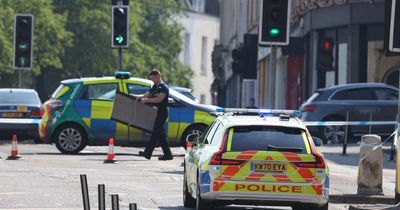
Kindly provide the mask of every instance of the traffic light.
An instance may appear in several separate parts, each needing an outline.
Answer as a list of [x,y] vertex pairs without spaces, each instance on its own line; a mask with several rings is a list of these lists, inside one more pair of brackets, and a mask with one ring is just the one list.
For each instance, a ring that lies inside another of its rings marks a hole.
[[331,38],[323,38],[320,43],[319,48],[319,52],[318,57],[319,55],[318,64],[318,68],[322,70],[332,70],[334,66],[334,55],[333,57],[334,49],[334,40]]
[[112,6],[112,38],[111,42],[112,44],[112,48],[127,48],[129,44],[128,45],[129,29],[129,7],[127,6]]
[[23,69],[28,69],[32,68],[32,52],[33,46],[32,48],[33,25],[33,21],[34,17],[30,14],[16,14],[15,18],[14,29],[14,68]]
[[259,27],[259,45],[287,45],[289,44],[290,8],[290,0],[263,0],[262,3],[261,21]]
[[245,34],[244,37],[244,45],[241,46],[233,50],[232,51],[232,58],[234,61],[232,64],[232,71],[237,74],[242,75],[240,76],[244,79],[256,79],[257,77],[257,49],[257,35],[253,34]]

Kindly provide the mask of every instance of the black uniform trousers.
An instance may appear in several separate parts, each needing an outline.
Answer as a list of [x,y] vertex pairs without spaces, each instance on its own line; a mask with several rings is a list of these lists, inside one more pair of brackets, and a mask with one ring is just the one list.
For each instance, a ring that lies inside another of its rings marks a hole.
[[159,110],[155,121],[153,132],[151,136],[151,138],[146,147],[144,152],[146,157],[151,157],[152,154],[157,143],[158,140],[159,142],[164,154],[164,156],[168,157],[172,157],[172,154],[168,144],[168,141],[165,132],[164,125],[168,117],[168,113],[167,110]]

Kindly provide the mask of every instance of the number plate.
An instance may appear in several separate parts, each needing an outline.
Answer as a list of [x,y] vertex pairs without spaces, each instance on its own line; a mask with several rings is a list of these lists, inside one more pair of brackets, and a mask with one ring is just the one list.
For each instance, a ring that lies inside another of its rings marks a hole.
[[4,118],[21,118],[23,117],[23,113],[3,113],[2,116]]
[[25,106],[17,106],[17,112],[27,112],[28,110],[29,109]]
[[253,163],[252,166],[252,171],[255,172],[275,172],[273,173],[280,172],[286,172],[287,170],[287,165],[286,163],[276,162],[265,162],[263,163]]

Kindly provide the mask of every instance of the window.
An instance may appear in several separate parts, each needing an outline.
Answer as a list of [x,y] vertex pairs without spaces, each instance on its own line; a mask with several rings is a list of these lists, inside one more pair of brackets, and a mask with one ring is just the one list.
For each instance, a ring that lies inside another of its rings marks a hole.
[[204,37],[203,35],[202,40],[201,57],[201,75],[206,76],[207,76],[207,37]]
[[218,127],[220,123],[219,122],[215,122],[217,123],[214,123],[212,127],[210,129],[208,133],[204,142],[202,143],[209,144],[211,142],[216,130]]
[[221,124],[217,129],[210,143],[211,145],[216,146],[220,144],[223,138],[224,130],[224,128]]
[[375,100],[374,96],[374,92],[369,88],[360,88],[356,89],[353,89],[340,91],[335,94],[332,98],[334,100]]
[[88,84],[86,93],[83,96],[83,98],[90,99],[109,100],[113,100],[115,96],[116,91],[118,88],[118,84],[114,83],[115,84],[101,84],[89,85]]
[[201,104],[205,104],[205,96],[206,95],[202,94],[200,96],[200,102]]
[[150,90],[150,87],[148,86],[132,84],[128,84],[128,92],[131,94],[135,94],[140,95],[145,93]]
[[381,88],[377,88],[375,89],[375,93],[376,95],[378,100],[398,100],[398,95],[397,91],[391,89]]
[[190,64],[190,35],[189,33],[185,33],[184,44],[184,65],[185,65],[189,66]]
[[281,127],[269,126],[245,126],[241,127],[235,127],[233,133],[231,145],[231,151],[263,150],[268,151],[279,148],[282,149],[286,148],[291,151],[290,149],[298,149],[302,151],[296,151],[296,152],[305,154],[307,151],[306,146],[304,142],[304,130],[297,128]]

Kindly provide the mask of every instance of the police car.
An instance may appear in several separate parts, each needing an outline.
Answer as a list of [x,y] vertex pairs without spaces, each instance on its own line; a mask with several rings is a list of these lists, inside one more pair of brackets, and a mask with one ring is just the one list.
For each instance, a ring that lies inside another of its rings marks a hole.
[[[83,149],[86,145],[107,145],[109,138],[115,138],[115,145],[124,146],[130,146],[138,144],[142,144],[150,140],[150,134],[143,131],[112,120],[110,119],[116,90],[128,94],[142,94],[149,90],[153,84],[150,80],[130,77],[130,73],[126,72],[116,72],[115,77],[98,77],[73,79],[62,81],[61,84],[53,94],[50,100],[44,103],[44,114],[39,126],[39,133],[41,138],[46,142],[54,142],[57,148],[63,153],[77,153]],[[201,134],[206,127],[216,118],[215,112],[218,107],[200,104],[171,89],[168,107],[169,111],[169,117],[165,125],[167,136],[171,144],[180,145],[186,145],[185,138],[189,135],[195,133]]]
[[234,204],[253,205],[268,205],[291,206],[297,210],[301,209],[308,210],[314,209],[327,210],[329,197],[329,170],[322,154],[318,152],[307,129],[299,119],[295,116],[299,111],[281,110],[274,110],[220,109],[224,112],[234,112],[224,114],[215,120],[200,137],[194,134],[187,137],[188,143],[193,144],[193,148],[189,150],[185,156],[184,163],[183,198],[184,206],[188,208],[195,207],[199,210],[204,209],[212,209],[213,206]]

